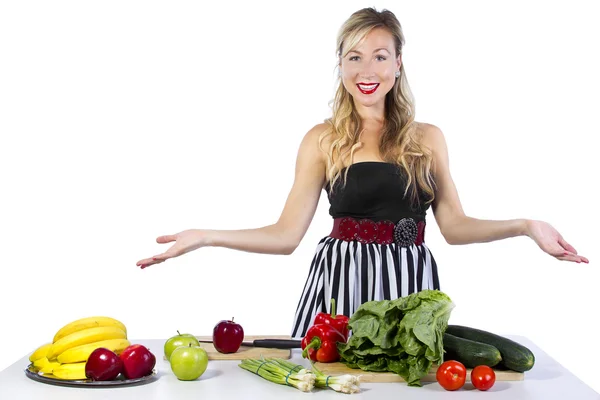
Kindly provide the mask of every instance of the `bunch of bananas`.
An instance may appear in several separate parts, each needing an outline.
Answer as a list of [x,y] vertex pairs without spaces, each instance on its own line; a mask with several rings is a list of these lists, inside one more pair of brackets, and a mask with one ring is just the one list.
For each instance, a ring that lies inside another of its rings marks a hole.
[[51,343],[46,343],[37,348],[29,357],[34,370],[43,375],[60,379],[74,380],[86,379],[85,370],[85,365],[90,354],[97,348],[106,348],[119,354],[131,344],[128,340],[126,326],[121,322],[111,317],[95,316],[80,319],[70,322],[57,331]]

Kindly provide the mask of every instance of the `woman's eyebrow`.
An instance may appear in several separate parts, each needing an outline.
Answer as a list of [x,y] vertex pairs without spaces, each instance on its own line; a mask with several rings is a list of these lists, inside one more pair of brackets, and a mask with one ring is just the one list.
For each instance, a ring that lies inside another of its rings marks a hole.
[[[391,54],[387,48],[382,47],[374,50],[373,53],[375,53],[380,50],[384,50],[385,51],[389,54]],[[355,53],[361,55],[363,54],[359,51],[357,50],[350,50],[349,53]]]

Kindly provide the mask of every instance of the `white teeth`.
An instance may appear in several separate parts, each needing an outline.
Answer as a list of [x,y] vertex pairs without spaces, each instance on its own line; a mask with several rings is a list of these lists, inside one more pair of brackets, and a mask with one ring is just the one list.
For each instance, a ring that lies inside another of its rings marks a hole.
[[374,89],[379,84],[365,85],[360,85],[360,84],[358,85],[360,89],[368,91]]

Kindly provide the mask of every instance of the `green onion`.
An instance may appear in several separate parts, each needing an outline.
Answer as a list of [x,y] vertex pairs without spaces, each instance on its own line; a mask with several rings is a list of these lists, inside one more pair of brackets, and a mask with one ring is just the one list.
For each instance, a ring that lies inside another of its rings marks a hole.
[[291,386],[306,392],[310,391],[314,386],[315,376],[310,372],[303,368],[296,372],[294,370],[285,368],[280,364],[272,359],[262,359],[244,359],[239,365],[240,367],[256,374],[274,383]]
[[360,388],[359,377],[348,374],[336,376],[327,375],[323,374],[311,361],[313,372],[315,375],[315,387],[324,388],[330,388],[336,391],[349,394],[359,392]]
[[311,360],[312,369],[308,370],[304,366],[279,358],[262,358],[260,359],[244,359],[239,366],[264,378],[275,383],[292,386],[306,392],[310,391],[314,387],[327,388],[344,393],[355,393],[360,391],[359,384],[359,378],[355,376],[347,374],[339,376],[328,376],[321,372]]

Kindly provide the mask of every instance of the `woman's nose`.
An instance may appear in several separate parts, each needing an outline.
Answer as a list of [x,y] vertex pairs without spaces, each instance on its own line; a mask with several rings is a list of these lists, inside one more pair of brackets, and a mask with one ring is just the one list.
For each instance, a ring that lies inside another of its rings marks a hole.
[[375,74],[372,63],[368,62],[364,63],[360,72],[360,74],[361,78],[368,79],[372,78],[376,75]]

